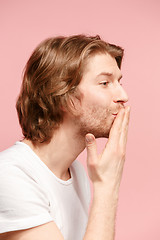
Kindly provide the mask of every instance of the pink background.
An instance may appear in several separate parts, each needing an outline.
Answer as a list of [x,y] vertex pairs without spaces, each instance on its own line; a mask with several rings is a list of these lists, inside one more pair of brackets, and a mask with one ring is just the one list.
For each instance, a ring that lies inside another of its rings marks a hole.
[[[1,31],[0,58],[1,73],[0,88],[0,150],[5,149],[21,138],[21,130],[18,123],[15,107],[16,100],[21,84],[21,74],[25,64],[32,51],[39,42],[48,37],[58,35],[66,35],[83,33],[93,35],[98,34],[105,40],[119,45],[125,47],[125,55],[122,67],[123,77],[122,82],[130,98],[128,105],[131,105],[131,117],[128,140],[126,161],[120,191],[120,195],[117,215],[116,232],[116,240],[143,240],[160,239],[160,146],[159,142],[160,132],[160,111],[159,107],[160,75],[160,2],[157,0],[113,1],[101,0],[80,0],[82,1],[70,0],[65,1],[57,0],[16,0],[12,1],[6,0],[0,0],[0,27]],[[104,138],[98,141],[99,152],[102,149],[106,141]],[[86,151],[79,156],[80,161],[85,165]]]

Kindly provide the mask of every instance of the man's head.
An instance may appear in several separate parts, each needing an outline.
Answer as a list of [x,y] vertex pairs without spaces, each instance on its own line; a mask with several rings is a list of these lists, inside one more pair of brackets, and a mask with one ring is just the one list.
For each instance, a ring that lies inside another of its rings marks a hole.
[[[83,89],[84,85],[82,85],[85,76],[90,67],[91,59],[96,59],[96,56],[105,56],[110,57],[116,66],[117,72],[120,68],[123,55],[123,49],[117,46],[102,41],[99,36],[93,37],[88,37],[84,35],[76,35],[69,37],[62,37],[50,38],[42,42],[34,51],[26,64],[21,91],[16,104],[19,120],[24,137],[32,141],[44,142],[50,140],[53,134],[54,130],[58,128],[63,121],[64,115],[67,111],[72,112],[74,103],[73,101],[74,97],[80,100],[84,95],[85,90]],[[92,111],[100,111],[100,109],[96,109]],[[114,110],[118,110],[116,106]]]

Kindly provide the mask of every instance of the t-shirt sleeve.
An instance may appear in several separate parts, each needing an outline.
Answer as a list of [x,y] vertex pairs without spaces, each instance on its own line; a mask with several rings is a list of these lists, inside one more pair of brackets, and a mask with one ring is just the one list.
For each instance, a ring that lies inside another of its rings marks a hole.
[[28,174],[15,165],[10,167],[7,163],[0,171],[0,233],[17,230],[28,229],[48,222],[53,221],[53,219],[50,214],[49,203],[45,190]]

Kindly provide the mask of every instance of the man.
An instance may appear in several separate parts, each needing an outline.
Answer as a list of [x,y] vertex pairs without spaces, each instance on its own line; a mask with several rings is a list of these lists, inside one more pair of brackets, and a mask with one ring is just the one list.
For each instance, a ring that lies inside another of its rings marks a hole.
[[[0,239],[19,240],[55,240],[95,240],[113,240],[115,233],[115,218],[117,206],[119,189],[125,157],[130,108],[123,105],[128,101],[128,97],[120,82],[122,77],[120,68],[123,55],[123,49],[117,46],[102,41],[99,36],[89,37],[82,35],[52,38],[43,41],[33,52],[26,66],[21,91],[16,104],[20,124],[25,138],[1,153],[0,158]],[[88,173],[93,185],[93,199],[88,217],[88,212],[90,200],[90,192],[88,179],[82,166],[75,158],[87,147],[87,159]],[[101,155],[97,155],[95,138],[106,137],[108,141]]]

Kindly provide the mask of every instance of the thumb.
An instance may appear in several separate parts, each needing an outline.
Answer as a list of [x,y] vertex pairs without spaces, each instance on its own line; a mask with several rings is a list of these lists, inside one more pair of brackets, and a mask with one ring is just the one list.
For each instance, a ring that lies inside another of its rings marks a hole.
[[87,156],[87,163],[90,165],[94,165],[96,163],[97,159],[97,150],[96,141],[94,135],[89,133],[90,134],[86,134],[85,138],[86,142]]

